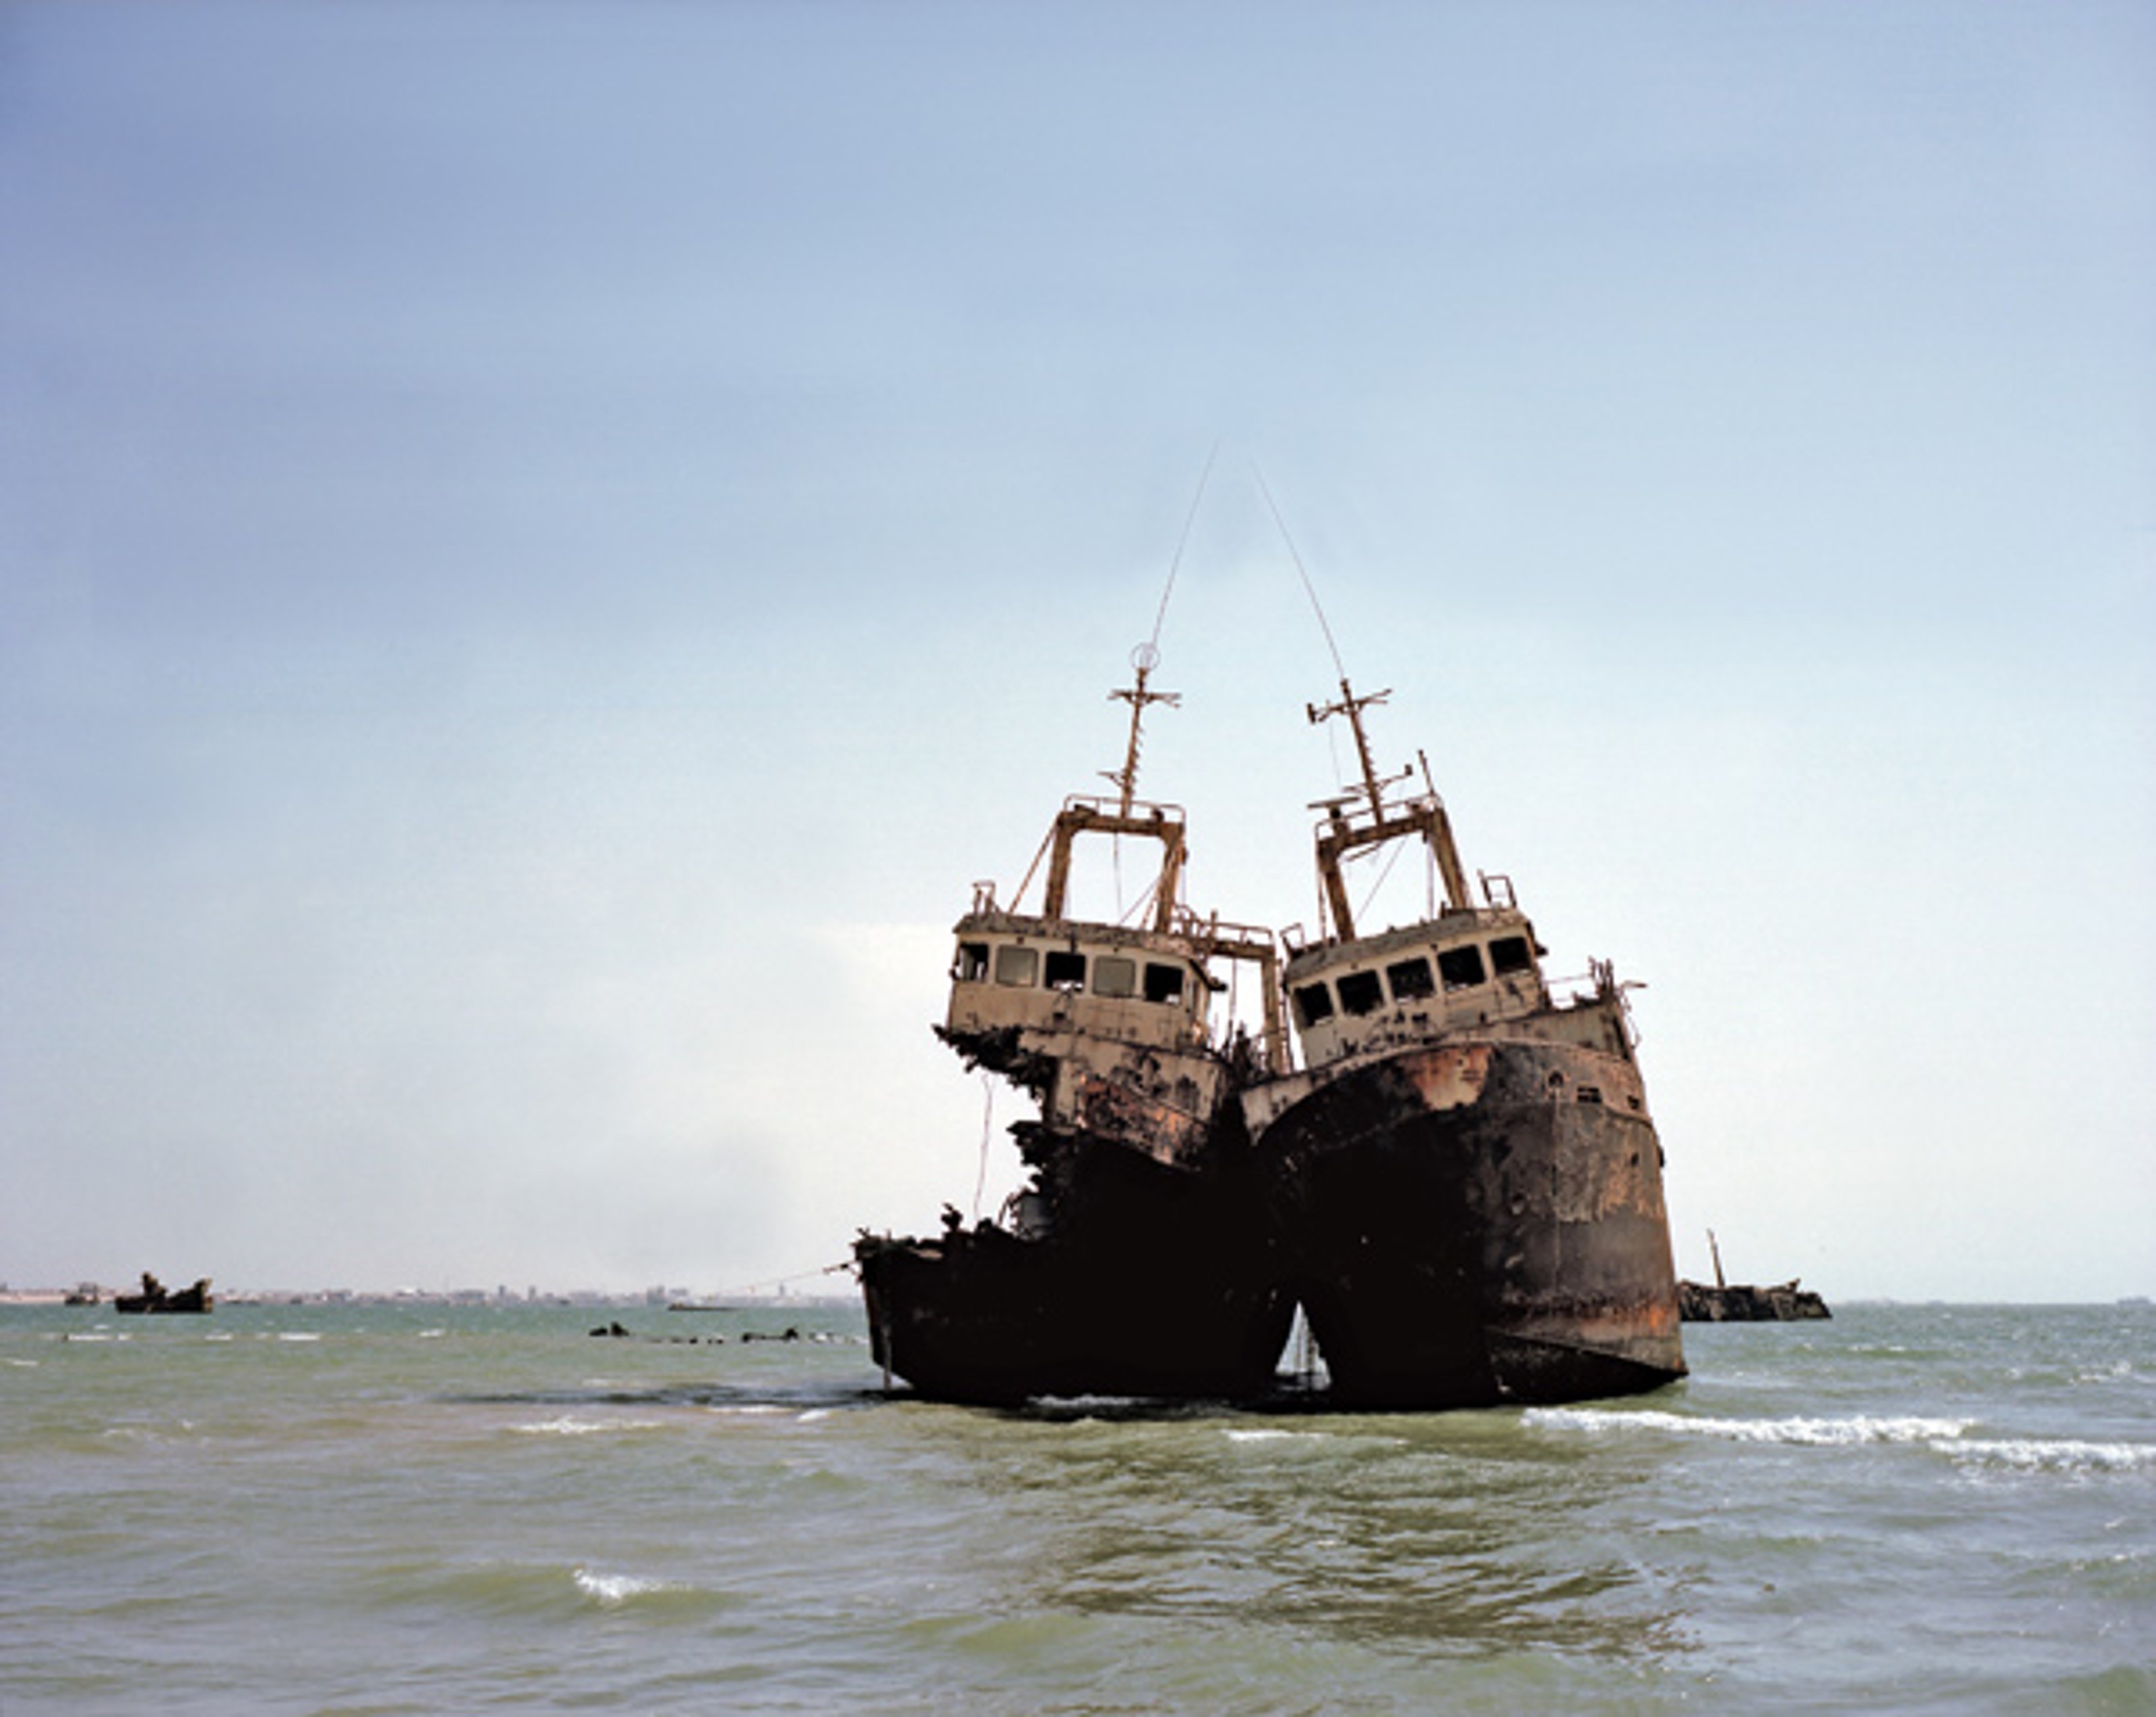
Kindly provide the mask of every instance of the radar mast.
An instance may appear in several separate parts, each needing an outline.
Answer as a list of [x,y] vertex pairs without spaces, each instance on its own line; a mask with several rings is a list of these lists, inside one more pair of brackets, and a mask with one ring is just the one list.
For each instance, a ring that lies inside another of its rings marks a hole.
[[1434,790],[1409,799],[1395,811],[1387,810],[1383,789],[1408,778],[1411,770],[1381,778],[1374,763],[1363,721],[1363,710],[1386,701],[1390,690],[1358,697],[1343,672],[1340,681],[1341,701],[1322,707],[1306,704],[1306,714],[1313,726],[1338,714],[1348,717],[1363,780],[1343,794],[1312,805],[1327,816],[1317,835],[1317,866],[1337,936],[1344,940],[1356,936],[1353,917],[1341,869],[1343,861],[1356,852],[1409,835],[1420,835],[1434,856],[1445,887],[1448,910],[1466,910],[1471,903],[1464,873],[1442,801]]

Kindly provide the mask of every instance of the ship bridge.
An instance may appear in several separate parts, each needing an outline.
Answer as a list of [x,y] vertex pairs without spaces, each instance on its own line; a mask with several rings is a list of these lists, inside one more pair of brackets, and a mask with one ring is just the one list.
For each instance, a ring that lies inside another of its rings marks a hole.
[[1514,907],[1491,907],[1445,912],[1440,918],[1345,942],[1327,943],[1292,953],[1283,974],[1306,1063],[1316,1067],[1392,1044],[1421,1041],[1450,1031],[1526,1017],[1548,1009],[1551,1002],[1538,964],[1539,948],[1530,922]]

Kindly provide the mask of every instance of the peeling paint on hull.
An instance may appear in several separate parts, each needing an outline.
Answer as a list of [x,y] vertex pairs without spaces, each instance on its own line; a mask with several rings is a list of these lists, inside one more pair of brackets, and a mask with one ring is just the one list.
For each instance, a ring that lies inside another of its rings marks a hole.
[[1256,1141],[1276,1224],[1338,1405],[1368,1408],[1431,1408],[1568,1401],[1650,1390],[1684,1374],[1676,1293],[1661,1190],[1660,1149],[1650,1121],[1622,1099],[1637,1086],[1627,1064],[1572,1043],[1496,1040],[1404,1052],[1342,1073],[1286,1108]]

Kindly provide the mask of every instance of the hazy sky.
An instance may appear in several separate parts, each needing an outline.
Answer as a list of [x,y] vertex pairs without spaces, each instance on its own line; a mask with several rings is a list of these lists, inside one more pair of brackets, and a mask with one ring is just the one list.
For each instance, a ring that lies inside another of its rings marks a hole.
[[[1303,719],[1334,671],[1257,479],[1276,496],[1359,687],[1394,689],[1375,734],[1389,766],[1426,750],[1471,866],[1511,875],[1562,973],[1608,956],[1631,979],[1682,1269],[1704,1274],[1711,1225],[1734,1272],[1858,1296],[2071,1299],[2156,1292],[2156,19],[2144,3],[852,4],[0,5],[0,1278],[19,1287],[158,1272],[244,1286],[733,1288],[839,1262],[855,1228],[928,1226],[981,1175],[984,1091],[935,1040],[951,925],[978,877],[1013,888],[1060,799],[1118,763],[1127,650],[1148,634],[1202,470],[1219,449],[1167,614],[1143,787],[1189,808],[1194,904],[1276,926],[1314,917],[1306,810],[1336,782],[1333,743]],[[983,1204],[1016,1178],[999,1096]]]

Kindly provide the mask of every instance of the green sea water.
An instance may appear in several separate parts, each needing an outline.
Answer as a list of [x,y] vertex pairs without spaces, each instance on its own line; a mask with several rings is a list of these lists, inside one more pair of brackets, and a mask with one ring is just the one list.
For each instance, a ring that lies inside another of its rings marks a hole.
[[[1847,1307],[1829,1324],[1686,1328],[1692,1377],[1653,1396],[1558,1409],[1389,1416],[1291,1416],[1081,1401],[1002,1414],[886,1396],[855,1308],[797,1306],[700,1314],[515,1307],[223,1307],[208,1318],[121,1319],[105,1309],[0,1309],[0,1713],[879,1712],[1111,1713],[1671,1712],[2156,1713],[2156,1312],[2146,1308]],[[589,1327],[615,1317],[632,1338],[592,1339]]]

